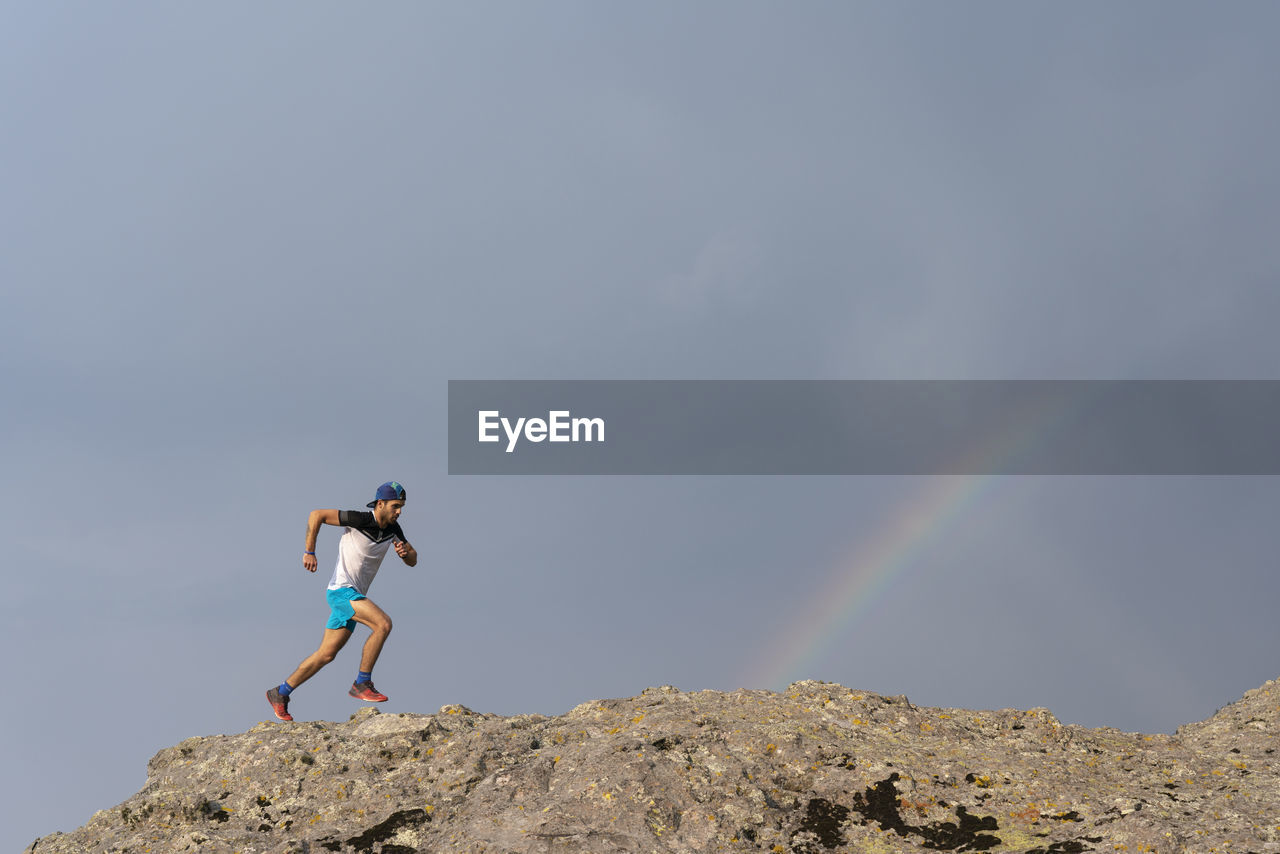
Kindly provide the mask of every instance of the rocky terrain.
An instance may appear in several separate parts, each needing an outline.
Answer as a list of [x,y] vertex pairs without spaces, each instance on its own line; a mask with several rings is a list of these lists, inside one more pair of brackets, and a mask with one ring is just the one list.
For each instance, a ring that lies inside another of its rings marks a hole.
[[759,691],[681,693],[672,687],[649,689],[638,697],[587,702],[561,716],[497,716],[448,705],[435,715],[358,713],[346,722],[261,723],[243,734],[189,739],[154,756],[145,788],[124,803],[94,815],[82,829],[39,839],[26,850],[35,854],[98,852],[238,852],[406,854],[413,852],[858,852],[977,851],[1064,854],[1071,852],[1280,852],[1280,775],[1275,752],[1280,724],[1280,682],[1270,682],[1203,722],[1183,727],[1175,735],[1146,735],[1062,725],[1046,709],[986,711],[916,707],[903,697],[885,697],[821,682],[799,682],[782,693]]

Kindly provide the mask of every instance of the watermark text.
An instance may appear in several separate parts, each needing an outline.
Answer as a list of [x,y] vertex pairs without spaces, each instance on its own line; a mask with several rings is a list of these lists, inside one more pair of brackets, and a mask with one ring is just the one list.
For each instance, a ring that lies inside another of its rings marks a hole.
[[550,410],[546,419],[535,417],[531,418],[519,417],[514,421],[501,415],[500,410],[478,410],[478,441],[482,443],[496,443],[502,440],[499,430],[506,435],[506,453],[512,453],[521,438],[530,442],[605,442],[605,423],[603,418],[572,417],[570,410]]

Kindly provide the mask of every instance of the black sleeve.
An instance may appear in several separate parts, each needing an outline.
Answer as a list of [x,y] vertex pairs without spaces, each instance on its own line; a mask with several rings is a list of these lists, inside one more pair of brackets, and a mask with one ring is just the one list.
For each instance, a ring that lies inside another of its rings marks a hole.
[[392,528],[394,533],[401,541],[408,542],[404,534],[403,530],[399,526],[398,522],[394,522]]
[[373,512],[355,510],[339,510],[339,523],[344,526],[356,528],[376,526]]

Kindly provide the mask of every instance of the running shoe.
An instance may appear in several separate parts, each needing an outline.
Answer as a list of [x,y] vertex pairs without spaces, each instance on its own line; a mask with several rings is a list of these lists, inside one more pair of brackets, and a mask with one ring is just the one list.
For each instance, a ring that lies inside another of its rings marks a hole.
[[388,698],[376,690],[372,682],[365,682],[361,683],[354,683],[349,691],[349,695],[357,699],[372,702],[385,702]]
[[272,706],[274,712],[277,718],[283,721],[293,721],[293,717],[289,714],[288,710],[289,698],[281,695],[277,686],[270,689],[266,694],[267,699]]

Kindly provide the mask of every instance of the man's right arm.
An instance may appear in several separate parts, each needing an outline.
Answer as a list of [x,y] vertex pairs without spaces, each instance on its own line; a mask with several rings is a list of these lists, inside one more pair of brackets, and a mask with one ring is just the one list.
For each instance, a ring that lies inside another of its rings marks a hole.
[[309,516],[305,544],[303,564],[305,569],[314,573],[317,568],[317,561],[315,556],[316,544],[319,530],[322,523],[336,526],[340,525],[338,509],[317,509],[312,511]]

